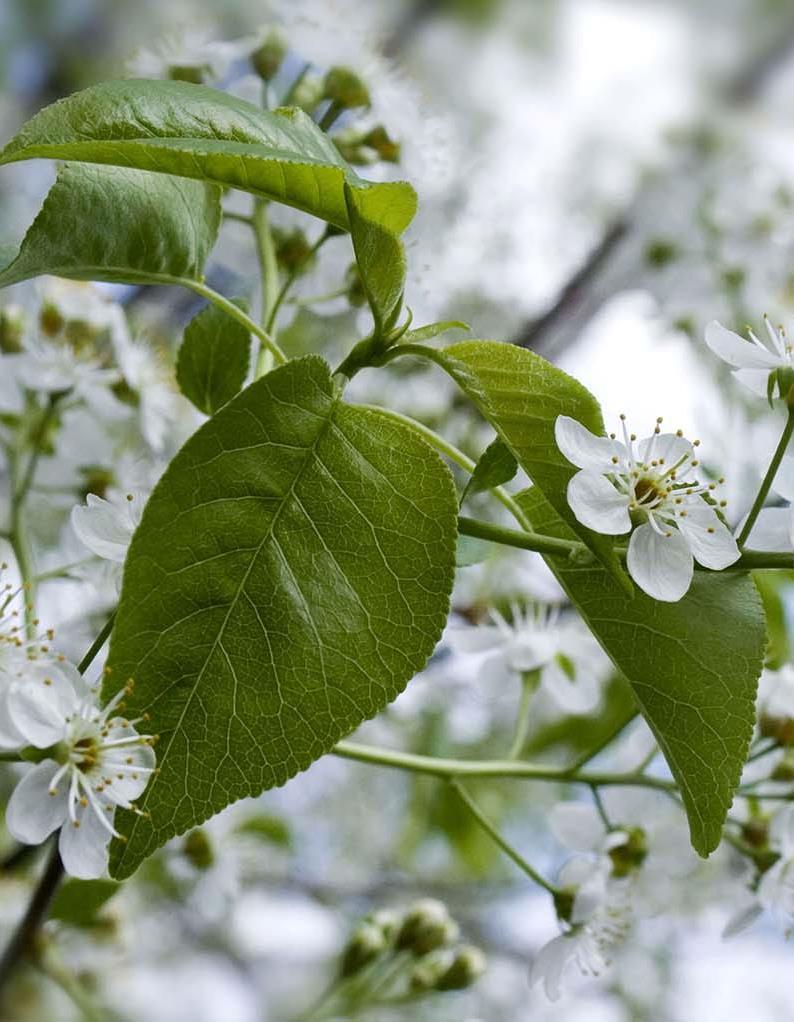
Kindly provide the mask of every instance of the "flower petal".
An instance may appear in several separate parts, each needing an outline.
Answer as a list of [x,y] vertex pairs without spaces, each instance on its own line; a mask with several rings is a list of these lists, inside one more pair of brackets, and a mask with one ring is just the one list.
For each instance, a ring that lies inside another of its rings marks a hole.
[[100,557],[120,563],[125,560],[126,554],[134,529],[134,523],[130,514],[123,507],[92,494],[88,494],[86,505],[80,505],[73,508],[71,515],[72,526],[78,537],[85,546]]
[[12,686],[7,697],[8,713],[13,724],[28,744],[44,749],[62,740],[66,725],[66,717],[74,711],[77,701],[76,694],[66,674],[53,664],[51,670],[44,669],[33,672],[32,676]]
[[737,381],[757,396],[766,398],[768,391],[768,382],[770,369],[737,369],[732,374]]
[[600,437],[593,434],[578,421],[568,416],[559,415],[555,423],[555,440],[560,451],[570,462],[580,468],[602,473],[614,472],[616,465],[614,458],[618,458],[621,463],[626,463],[627,453],[624,444],[606,437]]
[[788,501],[794,501],[794,457],[790,456],[784,456],[775,476],[772,486],[775,492]]
[[561,995],[561,985],[562,977],[568,963],[575,956],[577,949],[575,936],[560,935],[547,943],[538,953],[532,963],[530,970],[530,986],[541,982],[547,998],[552,1001],[558,1000]]
[[583,802],[563,802],[554,805],[548,817],[548,823],[551,831],[557,840],[571,850],[582,852],[595,852],[599,850],[606,836],[605,826],[594,806]]
[[722,360],[739,369],[772,369],[782,365],[781,358],[761,345],[745,339],[724,327],[715,320],[708,324],[705,333],[706,345]]
[[655,599],[667,602],[676,602],[684,596],[691,583],[693,572],[693,560],[687,540],[675,529],[669,534],[659,534],[648,524],[643,524],[633,532],[628,546],[627,565],[630,575],[642,590]]
[[49,793],[50,784],[58,769],[58,764],[51,760],[46,760],[32,768],[18,783],[9,800],[6,812],[6,824],[13,837],[26,844],[39,844],[62,824],[67,814],[67,799],[68,785],[62,782],[55,796]]
[[715,510],[702,500],[686,504],[686,516],[678,519],[679,528],[686,539],[696,561],[705,567],[717,570],[724,568],[738,560],[740,552],[735,540],[729,529],[719,517]]
[[631,528],[631,521],[628,510],[628,497],[617,490],[604,475],[584,470],[575,474],[568,484],[567,495],[568,503],[578,521],[597,532],[608,535],[626,534]]
[[666,433],[662,434],[656,434],[639,442],[637,450],[640,462],[648,463],[653,460],[662,462],[666,466],[671,467],[685,456],[694,457],[694,449],[692,443],[684,437],[674,433]]
[[62,827],[59,839],[59,849],[64,868],[69,875],[81,879],[96,879],[106,875],[108,860],[108,846],[111,834],[100,822],[92,808],[85,808],[77,817],[79,827],[68,819]]
[[755,550],[773,552],[777,551],[784,552],[794,549],[791,535],[794,524],[794,510],[790,507],[778,507],[776,508],[766,508],[761,510],[754,524],[747,542],[748,547]]

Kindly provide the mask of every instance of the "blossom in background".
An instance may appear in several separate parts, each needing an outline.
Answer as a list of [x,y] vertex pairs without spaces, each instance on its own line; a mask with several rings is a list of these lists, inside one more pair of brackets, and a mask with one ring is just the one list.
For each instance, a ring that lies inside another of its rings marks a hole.
[[622,417],[623,441],[594,435],[579,422],[567,416],[558,416],[555,425],[556,442],[563,455],[580,469],[568,483],[567,498],[576,519],[595,532],[616,536],[631,532],[626,562],[630,575],[642,590],[655,599],[671,602],[681,599],[689,588],[693,573],[693,560],[710,569],[723,569],[737,560],[741,553],[726,523],[703,497],[716,489],[717,483],[702,484],[690,474],[699,465],[693,444],[679,432],[662,434],[658,420],[653,434],[634,447],[636,437],[628,432]]
[[209,31],[184,26],[163,37],[154,47],[141,49],[126,63],[129,77],[175,79],[199,83],[211,81],[216,82],[227,74],[231,63],[243,54],[239,43],[217,41]]
[[124,562],[129,544],[141,518],[148,494],[138,490],[123,494],[113,491],[109,491],[107,500],[89,492],[85,505],[78,505],[72,509],[71,518],[72,527],[83,544],[99,557],[120,564]]
[[743,931],[766,911],[781,927],[788,936],[794,928],[794,805],[787,805],[776,813],[769,824],[768,837],[768,849],[778,856],[775,862],[761,874],[760,880],[754,875],[749,879],[753,891],[745,902],[734,914],[724,928],[723,936],[731,937]]
[[794,457],[786,456],[782,460],[771,487],[783,498],[789,502],[789,506],[764,508],[759,513],[748,538],[748,546],[755,550],[784,552],[794,549]]
[[139,431],[153,452],[162,453],[178,414],[179,393],[175,387],[173,373],[159,353],[143,339],[134,340],[127,336],[120,337],[114,348],[117,364],[126,383],[135,396],[133,402],[137,407]]
[[764,324],[769,339],[768,344],[764,343],[748,328],[749,341],[715,321],[710,322],[706,328],[705,337],[706,344],[720,358],[734,368],[733,376],[759,396],[766,396],[770,374],[779,369],[792,369],[792,349],[782,327],[774,328],[765,315]]
[[10,834],[25,844],[39,844],[60,827],[59,849],[66,872],[83,879],[100,877],[106,870],[108,841],[117,833],[113,820],[116,807],[134,810],[133,800],[141,795],[156,768],[151,736],[138,734],[136,727],[144,717],[131,721],[120,716],[129,685],[102,709],[97,703],[97,696],[71,665],[65,665],[58,677],[37,681],[16,689],[9,697],[9,714],[26,743],[50,751],[52,756],[35,765],[21,780],[10,797],[5,818]]
[[529,672],[539,672],[539,682],[566,713],[585,713],[593,709],[599,701],[602,681],[608,672],[608,662],[597,643],[579,620],[570,615],[563,616],[557,607],[530,606],[523,609],[513,603],[509,623],[497,610],[491,610],[489,622],[474,626],[451,628],[448,633],[449,645],[455,653],[484,654],[481,668],[495,689],[519,681]]

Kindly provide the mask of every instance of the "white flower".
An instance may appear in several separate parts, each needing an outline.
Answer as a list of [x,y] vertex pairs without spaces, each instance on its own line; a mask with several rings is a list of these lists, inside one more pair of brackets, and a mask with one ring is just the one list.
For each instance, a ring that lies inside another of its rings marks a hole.
[[78,353],[67,344],[36,339],[28,342],[26,352],[17,360],[17,377],[20,383],[30,390],[51,393],[70,391],[90,402],[95,391],[104,389],[121,379],[118,370],[104,367],[102,361],[91,353]]
[[626,562],[630,574],[642,590],[655,599],[674,603],[686,594],[693,576],[693,558],[706,568],[723,569],[738,559],[740,553],[733,536],[713,506],[705,501],[703,496],[716,488],[717,483],[702,484],[690,474],[699,463],[695,456],[694,445],[679,432],[662,434],[658,423],[651,437],[640,441],[635,454],[633,434],[629,435],[622,416],[623,443],[613,435],[599,438],[569,416],[558,416],[555,426],[556,443],[564,456],[581,470],[568,482],[567,500],[576,518],[587,527],[609,536],[631,532]]
[[599,646],[584,626],[572,616],[560,617],[559,608],[528,607],[523,609],[513,604],[510,623],[496,610],[490,611],[490,622],[470,627],[450,628],[448,635],[449,646],[457,653],[485,653],[481,668],[494,688],[519,681],[527,672],[540,671],[540,683],[566,713],[586,713],[596,706],[600,697],[600,683],[608,670],[608,663]]
[[734,915],[723,930],[723,937],[731,937],[745,929],[766,910],[788,935],[794,927],[794,805],[787,805],[776,814],[770,823],[768,841],[770,849],[779,856],[776,862],[762,874],[755,893]]
[[127,337],[119,341],[114,347],[118,366],[126,382],[137,396],[140,433],[153,451],[159,453],[163,451],[169,431],[177,419],[179,395],[173,384],[173,375],[162,356],[142,339],[134,341]]
[[220,80],[227,74],[230,64],[243,53],[240,43],[216,41],[208,31],[185,26],[163,38],[150,49],[141,48],[127,64],[127,70],[130,77],[151,78],[187,78],[192,81],[195,74],[202,80]]
[[746,340],[723,326],[715,320],[708,324],[705,334],[706,345],[719,357],[734,368],[733,377],[757,394],[766,396],[770,374],[776,370],[792,368],[792,350],[782,327],[775,329],[765,315],[764,322],[769,340],[768,344],[763,343],[752,331],[748,330],[750,339]]
[[118,834],[112,821],[116,807],[135,810],[133,800],[143,792],[156,767],[151,736],[137,734],[134,722],[119,716],[129,685],[102,709],[96,703],[96,696],[75,669],[70,667],[53,680],[17,689],[9,699],[10,715],[27,744],[51,751],[51,756],[36,765],[20,780],[7,805],[6,822],[11,835],[25,844],[39,844],[60,827],[59,848],[64,867],[69,874],[86,879],[101,876],[106,870],[107,846],[111,836]]
[[764,508],[760,511],[749,536],[747,545],[754,550],[776,552],[786,552],[794,549],[794,482],[794,457],[786,456],[782,460],[774,479],[772,487],[781,497],[790,502],[789,506],[781,507]]
[[83,544],[99,557],[120,564],[124,562],[129,544],[141,518],[148,494],[143,491],[133,491],[123,495],[110,490],[107,500],[89,492],[85,505],[79,505],[73,508],[71,514],[72,527]]

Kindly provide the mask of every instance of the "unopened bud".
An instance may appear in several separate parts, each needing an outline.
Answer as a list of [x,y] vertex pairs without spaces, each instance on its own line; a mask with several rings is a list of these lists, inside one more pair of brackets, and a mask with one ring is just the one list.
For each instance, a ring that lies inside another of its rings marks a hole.
[[410,989],[415,993],[426,992],[438,989],[438,985],[442,978],[452,966],[454,961],[453,951],[446,949],[428,955],[415,965],[411,971],[409,978]]
[[361,79],[350,68],[340,67],[334,67],[329,70],[325,77],[323,85],[323,98],[331,101],[338,109],[347,110],[370,106],[371,101],[369,91]]
[[266,36],[261,44],[251,55],[251,62],[256,73],[266,82],[271,81],[278,73],[288,49],[286,41],[278,31],[271,31]]
[[780,744],[785,746],[794,745],[794,719],[786,717],[762,713],[759,719],[759,730],[762,737],[775,739]]
[[379,927],[388,943],[392,942],[396,936],[402,921],[401,913],[391,909],[379,909],[369,914],[364,921]]
[[364,921],[357,926],[350,939],[343,953],[340,965],[340,978],[347,978],[356,974],[363,968],[382,954],[388,946],[388,941],[382,927],[371,921]]
[[312,255],[312,247],[305,234],[299,227],[289,231],[280,231],[276,229],[273,230],[276,257],[280,267],[291,274],[310,270],[314,262]]
[[16,354],[22,350],[26,323],[24,311],[21,306],[10,304],[3,307],[0,311],[0,352],[7,354]]
[[182,850],[184,855],[196,869],[203,871],[209,869],[213,864],[215,859],[212,845],[205,830],[199,828],[192,831],[185,837]]
[[396,939],[396,947],[401,950],[410,950],[415,956],[421,956],[452,942],[457,938],[459,930],[444,904],[434,899],[424,899],[415,903],[409,911],[404,920]]
[[477,947],[470,945],[464,945],[455,952],[453,960],[447,969],[437,980],[436,989],[442,991],[463,989],[471,985],[484,973],[487,966],[487,960],[485,954]]

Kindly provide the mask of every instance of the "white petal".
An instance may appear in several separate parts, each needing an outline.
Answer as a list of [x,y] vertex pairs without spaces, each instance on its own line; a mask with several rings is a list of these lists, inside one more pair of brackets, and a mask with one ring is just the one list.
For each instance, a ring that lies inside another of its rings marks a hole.
[[66,717],[73,712],[77,702],[77,697],[70,682],[62,671],[56,669],[35,672],[33,676],[13,686],[7,697],[8,713],[14,725],[29,744],[44,749],[63,740],[66,724]]
[[504,633],[494,625],[483,624],[472,627],[449,627],[445,637],[451,649],[458,653],[480,653],[500,647],[504,640]]
[[578,715],[588,713],[600,702],[601,690],[596,676],[587,664],[575,663],[575,674],[572,679],[556,660],[552,660],[544,668],[542,678],[544,689],[559,706],[564,713]]
[[548,942],[538,953],[532,963],[530,970],[530,984],[542,983],[544,991],[548,999],[554,1001],[558,1000],[561,994],[561,983],[563,974],[568,963],[576,953],[576,939],[571,936],[561,935]]
[[10,686],[0,701],[0,748],[7,750],[22,748],[26,743],[24,736],[21,734],[15,725],[9,711],[9,697],[11,689]]
[[694,557],[702,566],[717,570],[724,568],[738,560],[740,552],[735,540],[729,529],[721,520],[714,509],[701,500],[685,504],[686,516],[678,519],[679,527],[687,541]]
[[[67,820],[62,827],[59,840],[59,849],[64,868],[69,875],[81,879],[96,879],[106,874],[108,859],[108,846],[111,834],[99,821],[93,809],[87,808],[78,815],[79,827],[75,827],[71,820]],[[112,821],[112,817],[108,813],[108,818]]]
[[638,447],[638,453],[640,461],[645,462],[662,459],[665,465],[669,467],[675,464],[687,454],[690,458],[694,456],[693,444],[685,438],[674,433],[666,433],[652,436],[639,442]]
[[586,471],[579,471],[569,482],[567,492],[568,502],[577,520],[594,531],[609,535],[624,534],[630,530],[631,522],[628,510],[628,497],[617,490],[604,475]]
[[100,557],[120,563],[124,561],[134,528],[129,516],[124,514],[124,508],[89,493],[86,505],[73,508],[71,515],[72,526],[78,537],[85,546]]
[[767,397],[768,389],[769,369],[737,369],[732,374],[737,381],[756,395],[763,398]]
[[755,550],[773,552],[778,551],[782,552],[791,551],[794,547],[792,543],[791,532],[794,521],[794,508],[766,508],[761,510],[754,524],[747,542],[748,547]]
[[691,583],[693,572],[693,558],[684,535],[673,529],[670,535],[660,535],[647,523],[637,528],[631,536],[627,557],[627,565],[630,575],[642,590],[655,599],[667,602],[676,602],[684,596]]
[[6,824],[13,837],[26,844],[38,844],[61,825],[66,817],[68,785],[63,781],[59,784],[57,795],[49,794],[50,784],[59,766],[53,760],[46,760],[32,768],[17,785],[12,794],[6,810]]
[[786,500],[790,501],[794,501],[794,457],[790,456],[784,456],[778,469],[773,482],[772,487],[776,492]]
[[732,366],[742,369],[774,369],[782,364],[781,358],[762,346],[744,338],[726,328],[716,321],[712,321],[706,328],[705,337],[706,344],[719,357]]
[[614,456],[624,464],[628,455],[623,444],[605,437],[596,436],[580,423],[569,416],[559,415],[555,423],[555,440],[560,451],[570,462],[580,468],[602,473],[615,471]]
[[605,837],[605,827],[597,811],[593,805],[581,802],[565,802],[554,805],[548,817],[548,823],[551,831],[558,841],[572,850],[582,852],[594,852],[600,849]]

